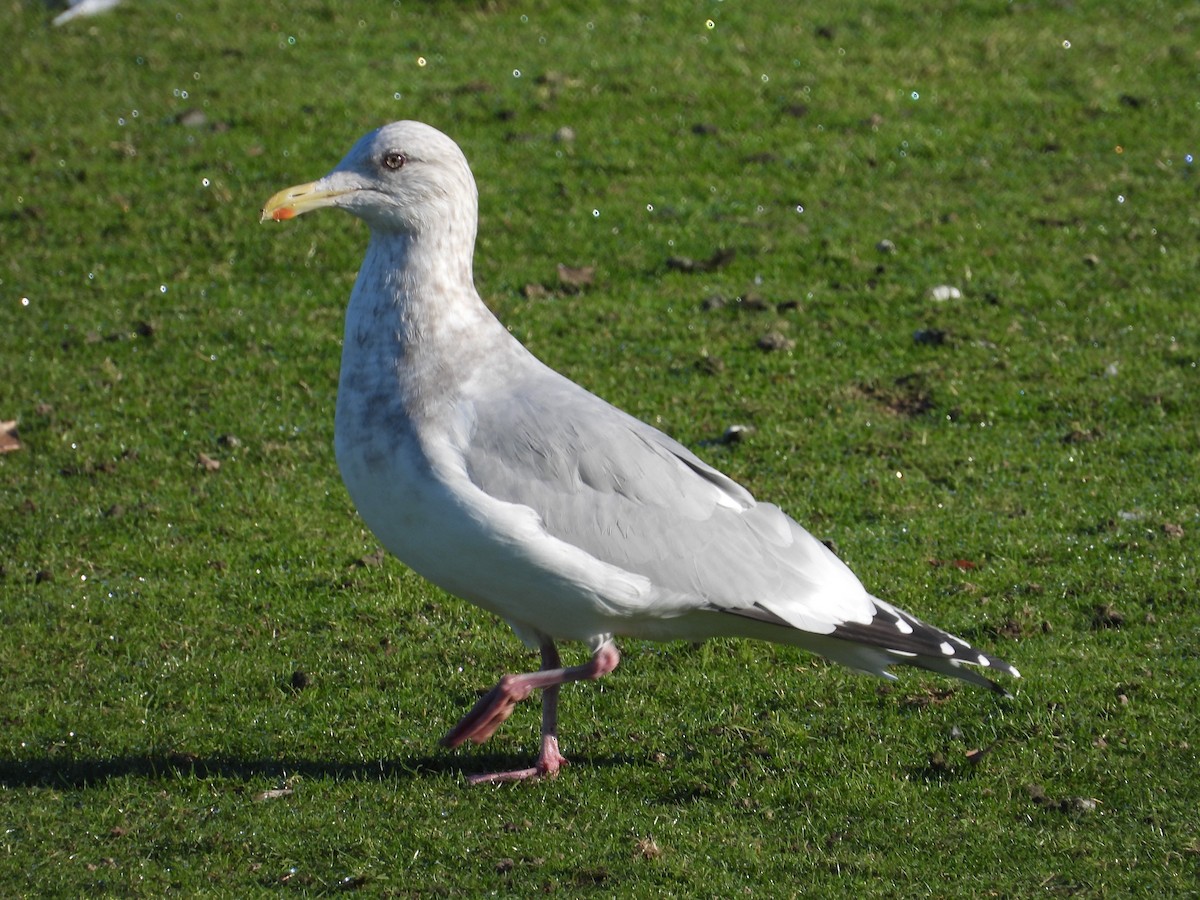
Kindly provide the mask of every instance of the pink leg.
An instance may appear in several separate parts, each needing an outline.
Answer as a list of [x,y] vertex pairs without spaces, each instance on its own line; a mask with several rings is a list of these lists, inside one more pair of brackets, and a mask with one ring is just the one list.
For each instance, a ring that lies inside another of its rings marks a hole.
[[471,784],[511,781],[534,777],[553,777],[567,761],[559,751],[557,735],[557,707],[559,687],[563,684],[581,680],[595,680],[611,672],[619,664],[620,654],[612,643],[603,644],[586,664],[562,668],[554,643],[548,640],[541,647],[542,668],[538,672],[504,675],[493,689],[478,701],[472,709],[442,740],[442,745],[455,748],[468,740],[477,743],[485,742],[509,716],[518,702],[526,698],[536,689],[543,690],[543,708],[540,755],[533,767],[514,771],[473,776],[468,779]]

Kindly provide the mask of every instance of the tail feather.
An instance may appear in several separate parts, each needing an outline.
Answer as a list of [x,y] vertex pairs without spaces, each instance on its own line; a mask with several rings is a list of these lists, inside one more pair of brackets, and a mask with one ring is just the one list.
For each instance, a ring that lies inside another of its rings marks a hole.
[[796,629],[761,607],[725,611],[756,622],[765,631],[756,636],[802,646],[835,661],[875,675],[893,677],[886,667],[893,665],[909,665],[979,685],[1005,696],[1011,696],[1002,685],[981,673],[985,670],[1019,678],[1019,671],[1001,658],[981,652],[965,640],[920,620],[910,614],[872,596],[875,614],[869,623],[847,622],[835,626],[829,634],[817,634]]
[[908,613],[877,598],[871,598],[876,607],[876,614],[870,623],[845,623],[836,627],[830,637],[881,648],[894,657],[896,663],[910,665],[950,676],[988,688],[1005,696],[1010,694],[1003,686],[980,673],[980,668],[1020,678],[1019,670],[1001,658],[981,652],[965,640],[920,620]]

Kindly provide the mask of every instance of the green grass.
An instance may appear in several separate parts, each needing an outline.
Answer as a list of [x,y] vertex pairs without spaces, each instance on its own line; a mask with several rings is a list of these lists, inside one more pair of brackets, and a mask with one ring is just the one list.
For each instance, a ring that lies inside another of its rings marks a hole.
[[[1197,80],[1200,11],[1191,3],[865,3],[517,4],[129,3],[111,14],[53,30],[40,3],[8,3],[0,27],[7,58],[0,102],[0,420],[18,419],[22,449],[0,458],[0,893],[42,896],[360,892],[396,896],[559,893],[568,896],[1180,896],[1200,885],[1197,569],[1200,359]],[[553,782],[468,790],[463,773],[526,761],[535,747],[537,704],[528,704],[483,748],[448,753],[435,742],[497,674],[534,665],[502,624],[425,584],[395,560],[361,565],[376,549],[341,488],[330,449],[342,311],[365,241],[362,225],[328,213],[276,228],[257,224],[259,206],[275,190],[323,174],[365,130],[405,116],[440,126],[463,145],[481,186],[480,290],[502,319],[547,363],[677,437],[835,544],[872,590],[1014,662],[1026,676],[1011,702],[913,671],[889,686],[785,649],[728,641],[698,647],[630,642],[613,677],[563,692],[563,742],[574,764]],[[556,263],[596,266],[595,284],[578,295],[557,291]],[[667,269],[671,255],[705,259],[722,247],[736,251],[727,267],[697,274]],[[757,429],[734,447],[708,444],[735,422]],[[756,343],[770,330],[795,340],[794,350],[765,353]],[[955,284],[963,298],[935,304],[928,288]]]

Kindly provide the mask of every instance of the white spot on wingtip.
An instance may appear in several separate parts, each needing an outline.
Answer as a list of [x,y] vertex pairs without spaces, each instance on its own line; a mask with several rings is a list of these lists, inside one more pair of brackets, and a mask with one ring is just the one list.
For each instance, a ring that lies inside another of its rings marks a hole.
[[953,647],[949,642],[944,641],[940,643],[940,648],[943,653],[948,656],[952,656],[956,653]]
[[913,634],[913,628],[903,618],[898,618],[894,624],[898,631],[903,634]]
[[982,667],[990,667],[990,662],[988,658],[981,654],[978,657],[978,664]]
[[1022,677],[1019,671],[1014,667],[1010,665],[1009,668],[1009,673],[1013,676],[1018,678]]

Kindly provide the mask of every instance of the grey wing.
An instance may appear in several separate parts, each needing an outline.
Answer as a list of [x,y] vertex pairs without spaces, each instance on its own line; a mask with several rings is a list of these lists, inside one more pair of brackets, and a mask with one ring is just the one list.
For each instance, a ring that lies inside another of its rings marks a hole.
[[870,623],[877,610],[856,577],[818,541],[774,505],[756,502],[749,492],[661,432],[610,405],[547,368],[476,401],[472,431],[464,453],[469,479],[490,496],[535,510],[548,534],[583,550],[602,561],[648,578],[664,595],[691,599],[683,608],[721,610],[828,635],[844,622]]

